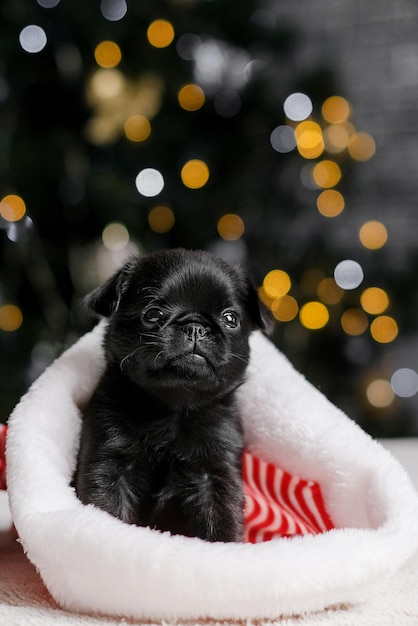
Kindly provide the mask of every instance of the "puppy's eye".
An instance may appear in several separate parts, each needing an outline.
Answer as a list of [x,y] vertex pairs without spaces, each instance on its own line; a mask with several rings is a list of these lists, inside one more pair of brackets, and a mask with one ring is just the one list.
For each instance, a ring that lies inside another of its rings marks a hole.
[[164,316],[164,313],[160,308],[156,307],[150,307],[143,312],[143,317],[145,321],[152,324],[156,324],[163,320]]
[[222,314],[222,320],[226,326],[230,327],[231,328],[235,328],[239,325],[239,320],[238,315],[233,311],[228,311],[230,310],[226,311]]

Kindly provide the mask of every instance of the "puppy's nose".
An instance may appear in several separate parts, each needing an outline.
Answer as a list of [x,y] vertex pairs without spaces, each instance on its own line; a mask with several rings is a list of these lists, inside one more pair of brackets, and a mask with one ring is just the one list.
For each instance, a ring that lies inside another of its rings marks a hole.
[[188,339],[196,343],[201,340],[205,337],[208,331],[209,330],[199,323],[194,322],[186,324],[182,327],[182,331],[186,334]]

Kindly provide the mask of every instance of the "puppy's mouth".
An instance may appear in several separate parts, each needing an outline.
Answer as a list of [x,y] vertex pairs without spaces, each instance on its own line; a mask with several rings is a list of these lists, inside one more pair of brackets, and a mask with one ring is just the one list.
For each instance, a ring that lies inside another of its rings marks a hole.
[[200,351],[193,349],[176,354],[169,357],[160,353],[160,358],[155,361],[156,367],[162,372],[166,372],[176,378],[185,378],[188,380],[211,379],[215,374],[214,368],[210,362],[209,358]]

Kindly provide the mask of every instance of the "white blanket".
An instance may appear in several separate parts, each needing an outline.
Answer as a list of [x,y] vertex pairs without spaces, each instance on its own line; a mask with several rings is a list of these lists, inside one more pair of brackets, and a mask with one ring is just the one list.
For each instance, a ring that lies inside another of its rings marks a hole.
[[10,417],[7,450],[9,496],[15,524],[28,557],[37,568],[54,599],[66,609],[156,620],[212,618],[219,619],[261,619],[321,610],[335,604],[361,602],[397,572],[418,547],[418,497],[404,470],[395,459],[315,390],[262,334],[254,333],[251,342],[252,354],[248,380],[240,392],[240,404],[248,444],[254,453],[290,472],[320,483],[327,510],[338,529],[320,535],[281,539],[261,544],[215,544],[126,525],[96,508],[80,504],[70,484],[78,445],[81,409],[90,396],[104,365],[101,345],[103,325],[83,337],[37,380]]

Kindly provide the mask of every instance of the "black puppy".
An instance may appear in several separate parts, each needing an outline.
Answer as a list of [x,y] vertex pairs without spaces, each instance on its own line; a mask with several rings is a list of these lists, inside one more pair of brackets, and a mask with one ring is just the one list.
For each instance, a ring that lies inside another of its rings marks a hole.
[[241,477],[243,434],[233,394],[243,381],[249,358],[249,335],[254,328],[267,329],[271,322],[267,311],[260,302],[256,291],[245,274],[207,252],[175,249],[155,253],[132,260],[104,284],[87,296],[87,304],[94,312],[109,318],[105,339],[106,369],[84,415],[75,483],[77,494],[83,503],[91,503],[126,522],[213,541],[241,541],[243,528],[243,495]]

